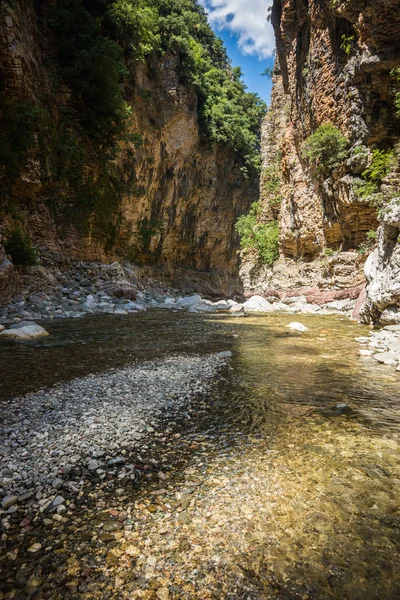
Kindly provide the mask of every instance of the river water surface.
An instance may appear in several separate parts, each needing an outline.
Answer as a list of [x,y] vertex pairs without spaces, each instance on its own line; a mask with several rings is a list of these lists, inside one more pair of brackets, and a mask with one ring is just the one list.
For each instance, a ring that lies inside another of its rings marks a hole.
[[[18,558],[7,556],[0,562],[4,594],[0,598],[111,598],[244,600],[301,599],[394,600],[400,598],[400,402],[400,374],[360,355],[355,337],[368,334],[366,328],[339,317],[297,316],[310,329],[301,334],[285,328],[294,316],[274,315],[241,318],[152,311],[127,317],[99,316],[44,324],[51,336],[32,343],[2,343],[0,347],[0,392],[5,412],[10,398],[77,377],[172,354],[208,354],[230,349],[233,354],[210,398],[198,398],[199,409],[189,422],[176,418],[176,429],[147,447],[150,462],[163,464],[163,481],[150,478],[121,499],[111,494],[87,506],[78,515],[57,524],[57,531],[46,535],[39,520],[34,536],[49,535],[49,552],[36,557],[23,552],[25,541],[17,536],[4,543],[5,551],[21,546]],[[101,536],[101,513],[107,512],[119,518],[116,531]],[[18,587],[18,575],[25,567],[38,578],[38,586]]]

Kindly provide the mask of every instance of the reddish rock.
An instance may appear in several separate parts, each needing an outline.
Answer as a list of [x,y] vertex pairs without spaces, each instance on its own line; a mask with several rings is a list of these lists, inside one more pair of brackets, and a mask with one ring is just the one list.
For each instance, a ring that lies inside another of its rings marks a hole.
[[364,285],[360,292],[353,310],[351,317],[352,320],[359,320],[360,316],[360,313],[362,308],[365,303],[367,294],[366,293],[366,286]]
[[297,288],[286,293],[285,297],[305,296],[308,303],[321,305],[338,300],[349,299],[356,299],[359,297],[360,293],[364,286],[357,286],[357,287],[340,290],[320,290],[317,288]]

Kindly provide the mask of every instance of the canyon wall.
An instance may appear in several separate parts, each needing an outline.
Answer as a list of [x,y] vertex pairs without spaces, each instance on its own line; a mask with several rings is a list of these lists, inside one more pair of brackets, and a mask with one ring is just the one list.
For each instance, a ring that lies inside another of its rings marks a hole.
[[[74,139],[66,138],[58,165],[54,166],[58,151],[41,147],[37,134],[20,174],[1,196],[0,234],[8,231],[17,223],[29,232],[45,263],[54,259],[60,264],[71,259],[108,262],[127,259],[141,266],[149,276],[155,276],[186,291],[196,290],[209,295],[233,295],[242,293],[238,273],[237,237],[234,227],[237,217],[247,210],[258,195],[258,175],[245,176],[234,152],[226,145],[211,143],[202,133],[198,123],[197,98],[193,86],[181,81],[177,57],[164,54],[156,68],[138,63],[130,73],[124,91],[131,113],[126,134],[118,143],[118,150],[108,170],[106,183],[101,187],[102,170],[99,145],[88,149],[82,165],[75,165],[80,155],[79,135],[69,123],[69,132],[73,132]],[[70,90],[57,71],[57,50],[48,16],[54,2],[19,1],[0,4],[0,93],[12,102],[44,106],[47,114],[45,128],[59,130],[73,100]],[[10,264],[0,244],[0,260],[4,261],[0,275],[0,288],[3,300],[18,288],[18,276],[11,287]],[[73,167],[85,173],[86,185],[73,188]],[[91,184],[100,190],[94,204],[85,205],[85,194],[89,195]],[[0,173],[2,184],[7,175],[3,169]],[[62,173],[67,162],[69,171],[66,177]],[[46,133],[44,147],[52,137]]]
[[[392,70],[400,66],[400,16],[398,0],[378,0],[372,3],[361,0],[274,0],[271,17],[276,39],[276,58],[271,105],[263,125],[262,137],[263,169],[261,177],[261,221],[278,220],[280,232],[279,259],[273,266],[262,265],[251,256],[243,256],[242,277],[248,293],[274,288],[284,289],[307,287],[338,289],[354,288],[364,283],[363,264],[373,247],[379,212],[385,204],[399,192],[398,150],[393,150],[393,163],[373,195],[359,194],[356,186],[365,183],[362,175],[372,159],[374,150],[392,151],[400,138],[400,118],[396,115],[395,89],[398,84]],[[330,122],[347,140],[347,156],[328,175],[316,176],[314,166],[304,155],[303,144],[320,126]],[[263,183],[272,165],[278,165],[281,175],[279,206],[271,202],[271,195]]]

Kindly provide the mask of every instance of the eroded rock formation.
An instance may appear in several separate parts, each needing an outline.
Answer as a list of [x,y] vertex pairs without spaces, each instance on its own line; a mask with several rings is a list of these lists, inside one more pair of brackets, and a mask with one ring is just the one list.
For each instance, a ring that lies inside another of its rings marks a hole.
[[[21,223],[30,232],[35,246],[56,256],[59,264],[66,259],[111,261],[126,258],[146,267],[149,275],[156,275],[187,290],[195,290],[207,294],[233,295],[241,290],[238,273],[237,238],[234,227],[237,217],[247,210],[258,194],[258,177],[245,178],[233,152],[226,147],[213,145],[201,135],[197,113],[197,99],[194,88],[182,82],[174,56],[164,56],[156,70],[140,65],[130,77],[125,94],[132,111],[128,134],[120,144],[113,166],[115,182],[125,184],[121,200],[114,212],[106,192],[100,199],[98,208],[89,216],[80,214],[70,186],[58,186],[51,155],[43,159],[37,146],[33,149],[17,180],[9,192],[0,217],[0,229],[7,230],[16,222]],[[59,127],[62,113],[68,112],[72,92],[59,80],[54,59],[56,52],[53,33],[48,25],[48,15],[54,2],[35,3],[31,0],[10,3],[2,2],[0,12],[0,91],[13,100],[42,104],[50,114],[51,126]],[[0,243],[0,292],[4,301],[10,293],[9,266]],[[95,184],[102,175],[93,152],[83,167]],[[86,189],[80,189],[77,194],[80,201]],[[75,152],[79,156],[79,138]],[[82,228],[84,217],[89,225]]]
[[[371,245],[368,239],[378,227],[377,202],[357,193],[357,182],[370,161],[374,148],[386,151],[395,147],[400,137],[400,120],[396,115],[392,70],[400,66],[400,16],[397,0],[381,0],[369,3],[362,0],[273,0],[272,23],[275,31],[277,52],[271,105],[263,125],[262,139],[263,163],[262,184],[269,167],[278,161],[281,172],[281,204],[279,210],[271,208],[271,196],[261,185],[262,219],[278,218],[280,230],[280,258],[272,268],[261,265],[249,257],[243,261],[242,274],[246,289],[254,292],[269,288],[289,289],[295,287],[311,287],[340,289],[351,288],[363,283],[362,267]],[[348,158],[327,176],[318,178],[301,150],[304,142],[323,123],[333,124],[348,139]],[[385,203],[398,192],[398,176],[391,175],[382,183],[379,201]]]

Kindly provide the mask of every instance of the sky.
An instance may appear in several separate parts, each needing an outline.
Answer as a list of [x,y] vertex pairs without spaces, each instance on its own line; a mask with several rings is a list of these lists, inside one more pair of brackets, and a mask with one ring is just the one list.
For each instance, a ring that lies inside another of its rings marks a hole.
[[207,11],[210,24],[216,33],[224,42],[233,66],[240,66],[244,75],[243,79],[250,92],[257,92],[268,104],[271,90],[271,80],[265,76],[260,76],[266,67],[273,68],[273,52],[275,43],[272,26],[266,19],[268,6],[272,5],[272,0],[201,0]]

